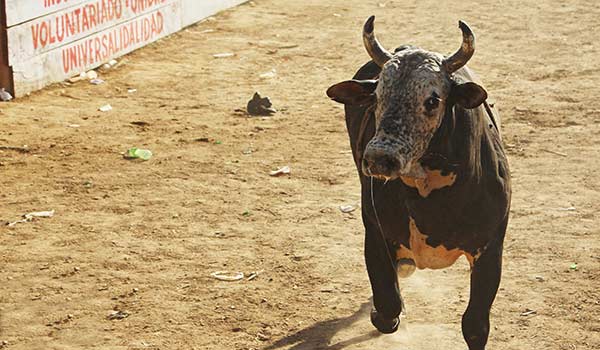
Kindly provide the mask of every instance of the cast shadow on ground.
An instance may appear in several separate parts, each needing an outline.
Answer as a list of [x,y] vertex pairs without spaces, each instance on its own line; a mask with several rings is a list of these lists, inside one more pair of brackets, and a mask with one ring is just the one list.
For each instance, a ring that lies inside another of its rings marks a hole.
[[371,307],[371,301],[367,301],[361,305],[357,311],[348,317],[340,318],[319,322],[315,324],[283,338],[277,341],[273,344],[263,349],[266,350],[273,350],[294,344],[289,350],[340,350],[352,345],[360,343],[377,337],[381,334],[375,330],[366,334],[359,335],[339,342],[334,344],[330,344],[333,337],[341,330],[349,327],[361,319],[368,318]]

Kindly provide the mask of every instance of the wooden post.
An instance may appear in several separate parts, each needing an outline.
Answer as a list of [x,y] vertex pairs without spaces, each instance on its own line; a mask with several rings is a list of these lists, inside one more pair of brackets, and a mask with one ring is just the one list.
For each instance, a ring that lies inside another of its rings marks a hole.
[[3,88],[7,91],[14,95],[14,86],[12,69],[9,64],[8,55],[7,23],[6,8],[6,0],[0,0],[0,88]]

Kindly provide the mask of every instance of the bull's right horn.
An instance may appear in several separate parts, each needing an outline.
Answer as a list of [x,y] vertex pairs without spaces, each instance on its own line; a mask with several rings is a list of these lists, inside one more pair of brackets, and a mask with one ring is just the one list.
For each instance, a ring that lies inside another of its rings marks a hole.
[[460,48],[451,56],[443,60],[443,65],[448,73],[452,73],[456,71],[465,65],[470,59],[473,55],[475,50],[475,38],[473,33],[467,24],[462,21],[459,21],[459,27],[462,32],[463,40]]
[[374,31],[374,24],[375,16],[370,16],[366,22],[363,29],[363,40],[366,50],[375,63],[380,67],[384,67],[382,66],[394,56],[385,49],[384,49],[375,36]]

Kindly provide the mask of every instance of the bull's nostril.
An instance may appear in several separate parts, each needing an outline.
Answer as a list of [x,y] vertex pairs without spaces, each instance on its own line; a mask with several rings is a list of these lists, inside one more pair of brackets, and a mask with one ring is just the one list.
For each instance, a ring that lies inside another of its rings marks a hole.
[[395,157],[387,156],[383,162],[386,169],[391,172],[395,170],[399,167],[399,163],[397,159]]

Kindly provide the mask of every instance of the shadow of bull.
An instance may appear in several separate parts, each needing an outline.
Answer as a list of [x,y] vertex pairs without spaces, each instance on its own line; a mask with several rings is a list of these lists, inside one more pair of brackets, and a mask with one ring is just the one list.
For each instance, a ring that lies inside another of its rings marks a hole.
[[331,344],[332,338],[341,330],[349,327],[364,317],[368,317],[371,307],[371,301],[367,301],[361,305],[359,309],[350,316],[341,318],[318,322],[291,335],[285,337],[277,341],[273,344],[263,349],[266,350],[273,350],[293,345],[289,350],[340,350],[352,345],[358,344],[369,340],[379,336],[381,334],[374,330],[366,334],[356,336],[346,340]]

